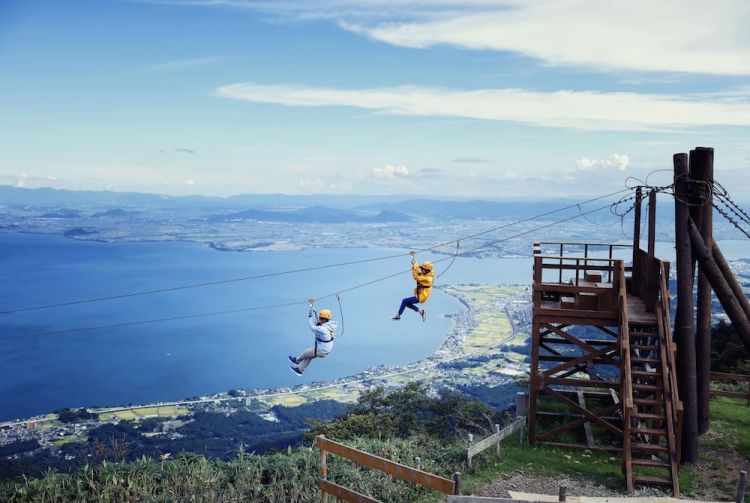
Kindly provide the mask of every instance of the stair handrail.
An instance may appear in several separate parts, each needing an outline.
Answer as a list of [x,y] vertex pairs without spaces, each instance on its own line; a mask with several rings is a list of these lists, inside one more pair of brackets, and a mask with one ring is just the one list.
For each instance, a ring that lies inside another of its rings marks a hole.
[[620,321],[618,338],[621,362],[621,390],[623,409],[623,431],[622,467],[628,489],[632,491],[633,481],[633,476],[631,460],[631,419],[633,408],[633,397],[630,352],[630,340],[627,301],[627,293],[624,262],[619,260],[615,265],[618,289],[618,316]]
[[676,376],[677,375],[676,352],[676,345],[672,337],[671,326],[670,303],[670,296],[668,287],[669,271],[670,266],[668,262],[661,262],[660,273],[660,296],[662,319],[664,330],[664,336],[668,346],[666,353],[672,393],[673,416],[676,435],[676,460],[678,467],[681,461],[681,445],[683,418],[683,403],[680,399]]

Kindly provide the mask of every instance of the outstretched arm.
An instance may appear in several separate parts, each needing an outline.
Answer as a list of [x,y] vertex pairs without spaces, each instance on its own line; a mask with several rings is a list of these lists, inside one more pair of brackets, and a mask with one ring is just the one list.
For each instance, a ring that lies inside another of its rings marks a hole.
[[314,306],[314,301],[316,301],[312,298],[308,300],[310,304],[308,316],[308,321],[309,325],[313,332],[317,332],[317,312]]

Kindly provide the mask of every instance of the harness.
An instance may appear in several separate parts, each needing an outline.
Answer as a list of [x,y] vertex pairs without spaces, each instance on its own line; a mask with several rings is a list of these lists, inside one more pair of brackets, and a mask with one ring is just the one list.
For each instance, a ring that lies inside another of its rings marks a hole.
[[[335,330],[330,325],[325,328],[328,330],[330,337],[328,340],[323,339],[319,337],[316,331],[315,336],[314,353],[315,357],[318,357],[317,342],[325,343],[329,343],[333,341],[335,337]],[[317,312],[314,311],[315,316],[317,317]]]

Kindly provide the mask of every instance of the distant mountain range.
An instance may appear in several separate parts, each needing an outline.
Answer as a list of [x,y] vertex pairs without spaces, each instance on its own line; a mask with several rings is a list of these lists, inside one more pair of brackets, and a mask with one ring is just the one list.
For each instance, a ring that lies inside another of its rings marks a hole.
[[279,222],[277,221],[304,223],[381,223],[411,221],[411,217],[405,214],[393,211],[381,211],[373,215],[362,214],[355,211],[316,206],[289,211],[275,211],[251,209],[224,215],[215,215],[208,219],[213,222],[225,222],[250,220]]
[[[446,219],[477,219],[486,218],[496,220],[507,218],[518,219],[552,211],[576,203],[568,199],[524,200],[483,200],[411,198],[404,196],[314,195],[239,195],[230,197],[190,196],[171,196],[126,192],[96,191],[72,191],[47,188],[26,189],[0,185],[0,205],[38,210],[42,218],[75,218],[86,215],[98,218],[126,218],[156,210],[203,210],[212,222],[240,221],[244,220],[335,223],[354,222],[373,223],[404,222],[419,217]],[[596,217],[612,216],[603,211]]]

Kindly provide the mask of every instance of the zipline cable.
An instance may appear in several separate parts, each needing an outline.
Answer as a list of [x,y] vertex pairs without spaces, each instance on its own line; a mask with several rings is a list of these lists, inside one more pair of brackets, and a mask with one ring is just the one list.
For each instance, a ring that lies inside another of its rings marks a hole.
[[[66,334],[132,326],[208,317],[254,311],[281,308],[305,304],[309,301],[299,301],[271,305],[257,306],[228,310],[177,316],[130,322],[125,322],[107,325],[85,327],[4,337],[0,338],[0,341],[55,335],[62,335]],[[611,207],[611,203],[586,212],[575,214],[569,217],[536,227],[465,251],[459,255],[465,255],[496,244],[513,239],[581,217]],[[317,301],[338,296],[343,293],[349,292],[411,272],[411,268],[362,283],[316,298]],[[455,259],[455,257],[446,257],[433,262],[438,263],[449,260]]]
[[435,277],[435,280],[439,279],[442,276],[450,269],[459,253],[460,243],[460,241],[456,241],[456,250],[451,261],[445,269]]
[[338,336],[340,337],[344,335],[345,326],[344,321],[344,317],[342,305],[340,297],[340,296],[337,292],[336,297],[338,303],[340,316],[341,316],[341,331],[339,335]]
[[[157,289],[148,290],[70,301],[12,309],[0,311],[0,314],[9,314],[62,307],[148,295],[241,282],[292,274],[314,271],[398,258],[408,255],[408,252],[380,257],[336,263],[297,269],[267,273],[215,281],[198,283]],[[516,225],[541,218],[599,200],[633,190],[632,186],[624,189],[573,204],[506,224],[498,226],[473,234],[417,250],[419,252],[431,251],[444,246],[473,238],[507,228]]]

